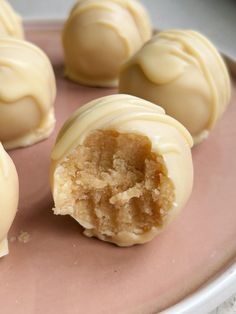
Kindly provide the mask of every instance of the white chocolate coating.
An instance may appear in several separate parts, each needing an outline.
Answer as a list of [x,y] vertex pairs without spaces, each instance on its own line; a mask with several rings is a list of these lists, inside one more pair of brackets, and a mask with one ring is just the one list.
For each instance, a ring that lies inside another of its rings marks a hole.
[[4,255],[8,254],[8,247],[7,234],[15,216],[17,210],[19,194],[19,189],[18,176],[14,164],[9,156],[4,149],[0,142],[0,257],[4,256]]
[[119,89],[121,93],[125,93],[137,96],[153,102],[162,106],[170,116],[175,118],[183,124],[190,132],[194,139],[194,143],[197,144],[207,137],[209,132],[214,126],[223,113],[230,100],[231,88],[229,74],[222,58],[214,46],[203,36],[195,31],[181,30],[168,30],[160,33],[152,38],[136,55],[123,65],[120,75]]
[[53,105],[55,100],[56,92],[55,78],[51,64],[44,52],[34,45],[28,42],[8,37],[9,38],[0,38],[0,138],[5,148],[9,149],[31,145],[48,137],[54,128],[55,122]]
[[[184,126],[177,121],[166,114],[162,108],[142,99],[133,96],[125,95],[113,95],[97,99],[89,103],[78,109],[64,125],[58,135],[57,140],[51,155],[52,160],[51,167],[51,184],[54,200],[58,198],[59,189],[54,177],[55,171],[60,162],[77,146],[83,142],[90,132],[94,130],[103,130],[110,129],[122,133],[134,133],[146,136],[150,139],[152,146],[152,152],[156,153],[162,156],[168,173],[168,177],[172,180],[175,191],[175,199],[172,207],[165,222],[165,226],[172,220],[184,205],[188,199],[192,190],[193,176],[192,160],[191,155],[192,138]],[[154,228],[142,235],[132,233],[118,234],[111,240],[117,244],[124,246],[136,243],[143,243],[148,241],[161,232],[162,228]],[[86,223],[78,218],[74,217],[82,226],[86,229]],[[102,236],[94,232],[94,236],[104,240]],[[90,230],[86,230],[84,234],[88,234]]]
[[0,0],[0,36],[11,36],[16,38],[23,39],[24,35],[24,33],[21,18],[13,9],[8,2],[4,0]]
[[65,75],[74,81],[88,85],[97,86],[116,86],[118,83],[118,75],[121,64],[135,53],[145,42],[151,38],[152,31],[148,15],[144,7],[140,3],[135,0],[82,0],[77,2],[72,10],[63,30],[63,42],[65,58]]

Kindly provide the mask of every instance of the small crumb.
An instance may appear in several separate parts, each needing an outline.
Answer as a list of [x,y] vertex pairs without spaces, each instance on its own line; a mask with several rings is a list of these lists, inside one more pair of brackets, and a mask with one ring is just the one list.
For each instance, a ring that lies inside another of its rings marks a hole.
[[28,232],[22,231],[21,231],[18,237],[17,236],[18,241],[24,243],[28,243],[30,240],[30,234]]
[[177,208],[178,206],[179,205],[175,202],[172,203],[174,204],[172,204],[174,208]]
[[215,257],[217,252],[215,251],[213,251],[210,256],[212,258],[214,258]]
[[160,208],[160,213],[161,215],[165,214],[165,210],[162,208]]
[[10,242],[14,242],[18,239],[17,238],[16,236],[12,236],[11,238],[10,236]]

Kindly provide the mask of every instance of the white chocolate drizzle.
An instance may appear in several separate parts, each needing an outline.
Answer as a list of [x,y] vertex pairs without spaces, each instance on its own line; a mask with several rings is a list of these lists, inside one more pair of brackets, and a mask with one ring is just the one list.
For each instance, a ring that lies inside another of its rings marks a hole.
[[[49,112],[48,104],[51,104],[55,98],[56,89],[54,76],[50,62],[45,54],[40,49],[26,41],[10,38],[0,38],[0,68],[1,72],[0,79],[0,97],[1,101],[10,104],[26,96],[32,97],[38,105],[42,113]],[[45,86],[45,75],[51,77],[51,84],[42,89],[42,86]]]
[[22,24],[21,19],[21,18],[11,7],[6,0],[1,0],[0,3],[0,27],[2,24],[2,28],[6,31],[6,35],[12,36],[18,38],[22,38],[24,37]]
[[[152,121],[169,125],[177,129],[184,137],[191,148],[192,144],[192,137],[184,127],[184,126],[174,119],[169,116],[167,116],[162,108],[147,101],[139,99],[139,98],[127,95],[113,95],[111,96],[106,96],[91,102],[77,110],[64,126],[59,133],[56,144],[51,155],[52,159],[56,160],[60,160],[68,150],[83,142],[85,136],[94,129],[115,129],[128,122],[135,121]],[[164,143],[159,146],[160,151],[178,151],[178,148],[174,145]],[[139,133],[143,133],[141,129]]]
[[[149,81],[155,84],[168,84],[181,76],[184,72],[184,68],[189,64],[193,64],[199,68],[202,72],[211,92],[211,111],[206,128],[211,129],[220,115],[221,115],[229,101],[230,97],[230,81],[225,64],[214,46],[203,36],[196,32],[192,31],[172,30],[168,30],[157,35],[143,47],[143,53],[139,53],[133,63],[139,65]],[[224,87],[219,89],[215,76],[220,74],[221,72],[224,83]],[[214,67],[209,66],[208,58],[214,59]],[[168,42],[175,43],[169,46]],[[151,59],[155,60],[154,63],[149,60]],[[158,71],[154,70],[158,67]]]

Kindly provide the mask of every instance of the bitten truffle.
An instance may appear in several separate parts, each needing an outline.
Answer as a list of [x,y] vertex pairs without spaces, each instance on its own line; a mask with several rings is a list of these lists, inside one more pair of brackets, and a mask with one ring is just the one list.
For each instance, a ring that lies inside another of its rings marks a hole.
[[65,57],[65,75],[73,81],[87,85],[96,86],[105,86],[109,87],[118,85],[118,75],[121,64],[135,53],[145,42],[151,38],[152,29],[148,15],[144,7],[138,1],[132,0],[81,0],[76,3],[72,10],[68,19],[65,24],[62,37]]
[[54,103],[56,92],[55,78],[51,64],[44,52],[34,45],[25,41],[11,38],[0,38],[0,140],[5,148],[9,149],[31,145],[48,137],[52,131],[55,125],[54,110]]
[[228,71],[222,58],[211,42],[202,35],[194,31],[184,30],[167,30],[158,34],[141,48],[138,53],[125,63],[122,67],[120,75],[119,88],[120,93],[125,93],[137,96],[153,102],[162,106],[170,116],[174,117],[179,121],[189,130],[193,137],[196,145],[208,136],[209,132],[214,126],[225,110],[230,100],[231,86]]
[[4,255],[8,254],[8,245],[7,234],[10,228],[16,213],[18,204],[19,185],[18,180],[18,176],[14,164],[9,156],[4,149],[0,142],[0,257],[4,256]]
[[162,108],[142,99],[127,95],[113,95],[97,99],[77,110],[65,124],[60,131],[51,155],[51,186],[55,204],[54,213],[60,215],[70,215],[80,223],[85,229],[84,234],[90,237],[94,236],[102,240],[112,242],[120,246],[128,246],[149,241],[163,230],[166,225],[173,219],[185,204],[192,190],[193,174],[191,152],[192,138],[184,126],[171,117],[167,116]]
[[21,39],[24,37],[24,33],[22,23],[21,17],[15,12],[8,2],[4,0],[0,0],[0,36],[10,36]]

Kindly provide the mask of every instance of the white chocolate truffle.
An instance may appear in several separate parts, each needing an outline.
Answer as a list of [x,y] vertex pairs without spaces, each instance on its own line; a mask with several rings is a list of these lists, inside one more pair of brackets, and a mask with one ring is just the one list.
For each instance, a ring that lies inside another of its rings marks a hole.
[[136,55],[123,65],[120,75],[119,88],[120,93],[125,93],[137,96],[153,102],[160,105],[165,109],[166,113],[178,120],[187,128],[192,135],[195,145],[207,137],[209,132],[214,126],[224,111],[230,100],[231,88],[229,74],[222,58],[214,46],[203,36],[195,31],[183,30],[168,30],[158,34],[151,40],[143,46]]
[[82,0],[77,2],[72,10],[63,30],[63,42],[65,58],[65,75],[73,81],[84,84],[94,86],[105,86],[109,87],[118,85],[118,75],[121,64],[135,53],[145,42],[151,38],[151,26],[147,12],[141,4],[134,0]]
[[4,255],[8,254],[8,245],[7,234],[11,226],[17,210],[19,194],[19,189],[18,176],[14,164],[9,156],[5,151],[1,143],[0,144],[0,257],[4,256]]
[[162,231],[165,226],[173,219],[184,205],[189,197],[192,189],[193,175],[191,152],[192,138],[184,126],[174,119],[166,115],[162,108],[142,99],[127,95],[113,95],[97,99],[78,109],[64,125],[59,134],[51,156],[51,185],[55,206],[54,213],[62,215],[69,214],[85,228],[84,234],[90,237],[94,236],[105,241],[112,242],[120,246],[129,246],[135,244],[147,242]]
[[31,145],[48,137],[52,131],[55,125],[54,110],[54,103],[56,92],[55,78],[51,64],[44,52],[34,45],[27,42],[9,37],[7,38],[0,38],[0,140],[5,148],[9,149]]
[[22,23],[21,17],[15,12],[8,2],[4,0],[0,0],[0,36],[10,36],[21,39],[24,37],[24,33]]

